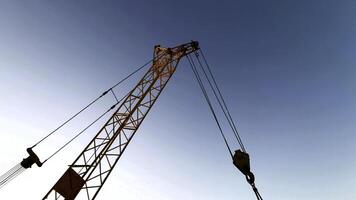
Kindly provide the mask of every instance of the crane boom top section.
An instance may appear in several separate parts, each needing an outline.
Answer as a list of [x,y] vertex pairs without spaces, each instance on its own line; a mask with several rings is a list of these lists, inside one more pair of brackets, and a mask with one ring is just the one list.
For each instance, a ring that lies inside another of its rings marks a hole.
[[135,87],[126,95],[122,103],[105,124],[85,148],[62,176],[46,195],[43,199],[66,200],[83,199],[92,200],[96,198],[100,190],[135,134],[142,122],[175,71],[178,64],[181,58],[199,49],[199,44],[195,41],[170,48],[165,48],[158,45],[154,47],[154,57],[152,65]]

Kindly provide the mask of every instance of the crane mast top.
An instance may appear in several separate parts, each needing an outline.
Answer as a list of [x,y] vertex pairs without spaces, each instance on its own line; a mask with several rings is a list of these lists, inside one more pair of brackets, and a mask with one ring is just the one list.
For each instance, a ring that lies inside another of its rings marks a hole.
[[140,125],[168,82],[175,71],[178,64],[181,58],[199,49],[199,44],[195,41],[171,48],[165,48],[158,45],[154,47],[154,57],[152,65],[135,87],[127,94],[119,107],[105,124],[89,143],[57,182],[44,197],[43,200],[52,199],[56,200],[61,199],[69,200],[80,199],[92,200],[96,198],[100,190],[135,134]]

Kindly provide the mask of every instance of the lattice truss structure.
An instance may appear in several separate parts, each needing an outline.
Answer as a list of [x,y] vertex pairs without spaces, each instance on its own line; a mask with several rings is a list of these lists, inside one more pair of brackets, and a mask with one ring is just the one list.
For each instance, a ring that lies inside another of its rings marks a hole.
[[154,58],[152,65],[143,77],[134,88],[126,96],[123,102],[106,123],[70,166],[64,174],[45,196],[43,200],[51,199],[60,200],[64,200],[84,199],[91,200],[95,199],[121,156],[134,136],[140,125],[154,104],[175,71],[178,64],[181,58],[199,49],[197,42],[193,42],[185,44],[172,48],[164,48],[159,46],[155,46],[154,51]]

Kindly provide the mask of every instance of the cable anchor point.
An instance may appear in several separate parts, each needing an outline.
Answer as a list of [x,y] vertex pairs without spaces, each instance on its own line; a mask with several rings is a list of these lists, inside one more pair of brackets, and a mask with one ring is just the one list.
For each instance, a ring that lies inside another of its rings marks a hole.
[[31,168],[33,164],[35,164],[39,167],[41,167],[43,164],[40,160],[38,156],[36,155],[32,149],[33,148],[27,148],[26,152],[27,151],[29,155],[26,159],[25,157],[20,164],[21,164],[21,166],[27,169],[27,168]]

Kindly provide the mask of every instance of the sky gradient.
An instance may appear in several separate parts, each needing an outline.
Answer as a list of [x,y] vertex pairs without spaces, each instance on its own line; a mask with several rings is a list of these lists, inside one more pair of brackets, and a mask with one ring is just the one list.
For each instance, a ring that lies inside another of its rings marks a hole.
[[[28,1],[2,0],[0,4],[0,131],[3,143],[0,147],[0,173],[5,172],[26,156],[25,149],[31,145],[109,87],[152,57],[154,45],[172,46],[192,40],[198,40],[217,78],[251,159],[252,169],[256,176],[256,183],[264,199],[283,200],[356,200],[355,122],[356,118],[356,1],[350,0],[299,1],[283,0],[187,1],[142,1],[78,1]],[[98,197],[102,199],[149,200],[153,199],[176,200],[256,199],[244,178],[232,164],[209,111],[187,62],[184,60],[144,122]],[[0,190],[0,199],[41,199],[63,173],[100,127],[99,123],[41,169],[35,168],[29,170]],[[40,157],[46,157],[71,136],[108,108],[114,100],[109,96],[38,149]],[[124,94],[140,77],[136,76],[117,90],[118,94]]]

